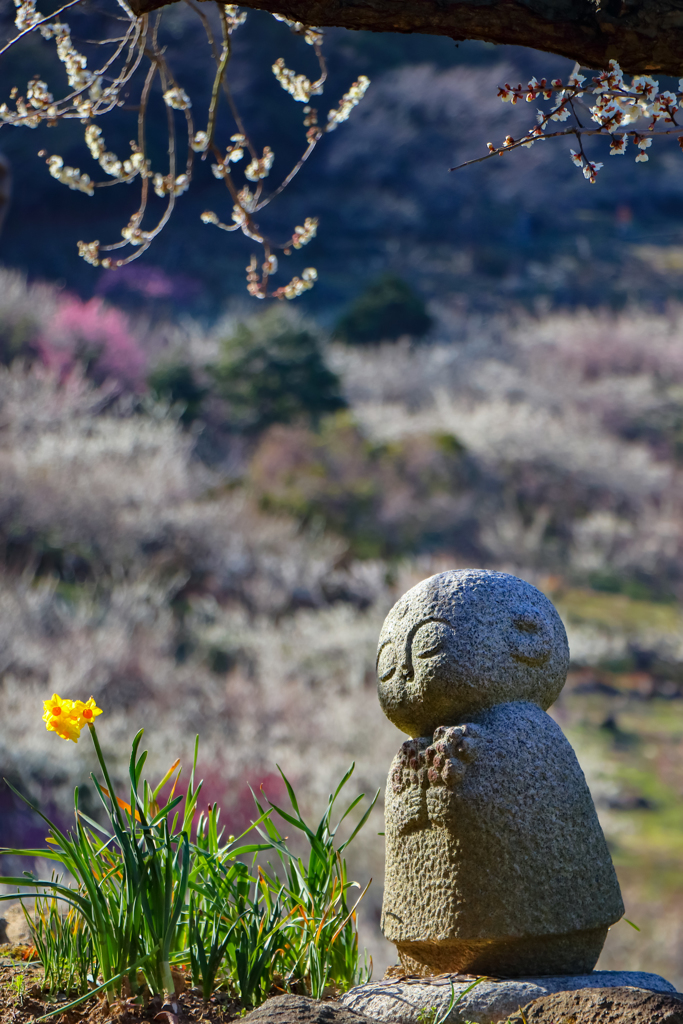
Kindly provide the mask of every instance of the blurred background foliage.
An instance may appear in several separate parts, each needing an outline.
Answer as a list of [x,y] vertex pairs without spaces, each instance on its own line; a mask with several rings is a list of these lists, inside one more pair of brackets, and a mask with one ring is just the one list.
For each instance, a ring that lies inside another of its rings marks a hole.
[[278,310],[272,310],[249,323],[241,323],[220,342],[219,360],[209,369],[217,394],[228,404],[230,421],[234,428],[256,435],[274,423],[290,423],[297,420],[316,424],[321,416],[345,407],[337,376],[325,365],[320,340],[312,329],[297,324]]
[[419,339],[427,334],[433,322],[426,309],[424,301],[404,280],[392,273],[385,273],[371,283],[351,304],[347,311],[338,319],[333,336],[348,343],[375,343],[379,340],[395,340],[403,336]]
[[[305,252],[322,279],[298,307],[248,305],[243,290],[249,246],[242,238],[207,235],[198,214],[215,200],[215,182],[205,164],[158,245],[142,260],[113,273],[97,272],[74,255],[78,238],[117,237],[126,192],[78,196],[52,181],[35,151],[47,146],[86,171],[79,124],[0,135],[15,176],[14,197],[0,242],[0,638],[0,713],[13,727],[0,734],[1,772],[66,822],[73,791],[93,767],[87,750],[47,743],[27,710],[55,690],[95,697],[108,715],[107,758],[123,780],[122,752],[134,727],[148,726],[151,757],[188,756],[195,731],[201,732],[207,797],[228,806],[233,832],[249,819],[252,803],[246,782],[280,800],[277,760],[316,813],[350,761],[356,759],[358,792],[381,787],[400,737],[381,715],[374,692],[374,649],[384,614],[405,589],[433,572],[471,564],[518,573],[553,597],[567,625],[573,655],[569,681],[553,712],[575,743],[609,839],[636,932],[623,923],[611,930],[601,967],[655,970],[683,987],[680,800],[683,796],[683,448],[683,189],[678,148],[653,147],[647,165],[611,158],[593,187],[573,167],[563,144],[544,145],[449,176],[447,168],[529,123],[534,111],[500,104],[497,84],[568,72],[568,62],[541,53],[440,39],[329,31],[331,94],[362,72],[374,81],[364,101],[269,214],[271,230],[284,236],[307,215],[320,217],[321,231]],[[283,164],[294,155],[292,106],[269,74],[276,56],[299,68],[301,44],[268,16],[251,13],[235,39],[234,89],[260,145],[270,144]],[[351,872],[373,879],[360,943],[371,947],[378,972],[393,956],[378,931],[383,855],[380,816],[359,839]],[[204,43],[181,5],[165,14],[169,60],[193,92],[207,88]],[[42,842],[43,833],[4,789],[0,793],[0,843]],[[7,71],[10,84],[53,69],[46,48],[33,44]],[[114,149],[130,132],[117,113],[106,138]],[[95,36],[102,16],[89,6],[78,32]]]

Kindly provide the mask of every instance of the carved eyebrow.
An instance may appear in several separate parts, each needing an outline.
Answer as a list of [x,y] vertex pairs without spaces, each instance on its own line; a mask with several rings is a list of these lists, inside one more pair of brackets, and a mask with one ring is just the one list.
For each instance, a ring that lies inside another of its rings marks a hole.
[[419,629],[424,625],[432,622],[437,623],[442,623],[452,628],[452,624],[446,619],[441,617],[431,616],[420,621],[413,626],[406,637],[406,648],[412,664],[413,658],[412,648],[414,638]]
[[[436,616],[430,616],[414,624],[409,631],[406,637],[406,647],[412,659],[412,642],[416,633],[422,626],[431,622],[442,623],[453,629],[453,624],[445,618]],[[395,642],[393,638],[388,637],[379,646],[376,658],[376,670],[378,665],[379,659],[384,647]]]
[[412,627],[408,634],[407,639],[412,648],[412,641],[416,633],[422,626],[431,622],[442,623],[453,629],[452,623],[445,618],[433,616],[420,621]]

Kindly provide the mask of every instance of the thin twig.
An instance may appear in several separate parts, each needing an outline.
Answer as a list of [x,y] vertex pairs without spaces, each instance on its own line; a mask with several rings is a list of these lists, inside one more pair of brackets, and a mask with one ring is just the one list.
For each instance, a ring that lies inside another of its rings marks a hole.
[[[608,131],[603,128],[592,129],[573,127],[551,133],[535,136],[525,136],[511,144],[492,151],[478,158],[471,159],[448,169],[452,172],[484,161],[498,155],[502,155],[530,142],[535,142],[568,135],[577,135],[601,136],[610,139],[615,133],[614,129]],[[683,127],[679,126],[672,129],[663,130],[656,132],[648,132],[645,137],[652,138],[675,135],[674,136],[683,137]],[[640,136],[644,132],[633,129],[620,131],[616,133],[625,135]]]

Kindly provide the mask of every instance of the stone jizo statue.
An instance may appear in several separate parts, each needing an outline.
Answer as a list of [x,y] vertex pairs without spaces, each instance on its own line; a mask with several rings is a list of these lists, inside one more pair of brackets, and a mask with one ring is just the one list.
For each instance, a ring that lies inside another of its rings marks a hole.
[[586,973],[594,969],[610,926],[624,914],[618,881],[582,770],[566,737],[546,712],[564,685],[570,655],[564,627],[552,603],[533,586],[509,574],[465,569],[432,576],[407,592],[388,614],[380,636],[378,654],[379,700],[388,719],[410,737],[392,762],[386,793],[386,875],[382,925],[385,936],[396,944],[402,965],[410,974],[471,973],[508,977]]

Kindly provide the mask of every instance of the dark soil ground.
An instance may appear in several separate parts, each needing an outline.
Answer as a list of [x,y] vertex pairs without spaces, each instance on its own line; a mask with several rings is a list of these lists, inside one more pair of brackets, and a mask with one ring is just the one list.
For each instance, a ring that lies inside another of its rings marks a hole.
[[242,1007],[225,993],[216,993],[206,1004],[199,989],[188,988],[176,997],[175,1006],[163,1005],[160,998],[154,997],[141,1006],[132,999],[121,999],[112,1004],[96,996],[65,1012],[59,1010],[60,1003],[65,1005],[72,1000],[63,995],[51,996],[43,990],[43,969],[39,961],[32,958],[33,948],[22,944],[0,946],[0,1024],[29,1024],[51,1013],[49,1020],[55,1024],[145,1024],[156,1019],[161,1024],[226,1024],[245,1013]]

